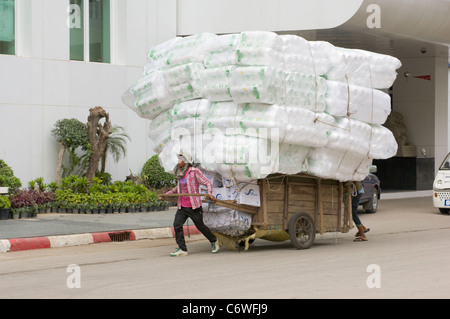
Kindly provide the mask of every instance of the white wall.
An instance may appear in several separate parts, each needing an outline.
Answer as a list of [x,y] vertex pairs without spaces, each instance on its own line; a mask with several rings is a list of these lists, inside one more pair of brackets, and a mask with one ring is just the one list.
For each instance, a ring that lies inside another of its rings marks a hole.
[[121,95],[135,81],[141,77],[149,47],[176,36],[176,0],[135,0],[131,1],[111,0],[112,54],[112,64],[90,63],[69,60],[69,29],[66,24],[68,1],[54,0],[16,0],[18,21],[16,40],[17,56],[0,55],[0,157],[9,164],[25,186],[31,180],[41,176],[49,183],[54,180],[59,145],[51,135],[51,130],[57,120],[65,118],[75,118],[86,123],[90,108],[99,105],[104,107],[109,113],[113,125],[122,125],[133,140],[128,145],[128,156],[116,165],[110,158],[107,170],[113,175],[113,179],[123,180],[130,172],[139,173],[146,160],[153,154],[148,143],[148,121],[141,118],[121,103]]
[[[435,157],[435,166],[439,165],[443,158],[448,153],[448,143],[449,139],[448,124],[448,73],[447,62],[448,58],[447,47],[429,44],[426,53],[421,53],[420,48],[403,50],[396,55],[401,60],[403,65],[398,71],[399,75],[394,85],[394,110],[400,112],[404,117],[404,122],[408,129],[409,137],[408,141],[417,146],[417,155],[421,156],[421,149],[425,148],[428,157]],[[431,81],[414,77],[430,75]],[[404,72],[410,72],[409,78],[404,76]]]

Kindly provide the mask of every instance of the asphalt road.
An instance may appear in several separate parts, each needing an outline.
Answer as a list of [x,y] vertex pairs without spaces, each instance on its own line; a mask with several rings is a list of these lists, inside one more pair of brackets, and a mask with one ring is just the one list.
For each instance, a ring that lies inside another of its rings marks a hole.
[[0,254],[0,299],[17,298],[209,298],[217,299],[230,298],[287,298],[447,298],[450,287],[450,253],[447,246],[450,238],[450,215],[443,215],[433,208],[431,197],[396,200],[385,200],[380,202],[379,211],[375,214],[360,214],[362,222],[372,230],[367,234],[369,242],[353,243],[355,229],[346,234],[334,233],[318,235],[312,248],[308,250],[295,250],[288,241],[280,243],[257,240],[248,251],[240,252],[222,249],[219,254],[211,254],[209,243],[200,235],[192,236],[188,241],[189,256],[174,258],[168,255],[175,247],[174,240],[170,239],[98,244],[85,246],[26,251]]

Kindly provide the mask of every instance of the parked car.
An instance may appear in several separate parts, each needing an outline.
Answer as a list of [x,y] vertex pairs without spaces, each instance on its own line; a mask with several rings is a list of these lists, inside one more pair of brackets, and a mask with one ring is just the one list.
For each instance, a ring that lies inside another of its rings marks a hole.
[[440,212],[445,214],[450,212],[450,152],[445,158],[440,167],[436,175],[433,185],[433,201],[434,207],[439,209]]
[[381,193],[380,181],[378,177],[373,173],[376,173],[377,169],[375,165],[373,165],[370,170],[369,175],[364,179],[363,183],[364,189],[364,193],[360,201],[360,205],[363,205],[363,209],[368,213],[376,213]]

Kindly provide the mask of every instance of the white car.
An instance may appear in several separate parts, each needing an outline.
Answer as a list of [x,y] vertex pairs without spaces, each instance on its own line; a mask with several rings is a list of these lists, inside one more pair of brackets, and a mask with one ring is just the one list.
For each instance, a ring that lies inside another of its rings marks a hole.
[[433,185],[433,201],[434,207],[439,208],[441,213],[450,213],[450,152],[444,160],[439,168],[438,172],[435,178]]

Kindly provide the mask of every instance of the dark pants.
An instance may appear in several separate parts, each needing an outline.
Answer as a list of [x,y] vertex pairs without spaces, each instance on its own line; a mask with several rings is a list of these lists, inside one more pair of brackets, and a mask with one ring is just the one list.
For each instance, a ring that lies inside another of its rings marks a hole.
[[352,217],[354,222],[357,227],[362,225],[357,213],[359,205],[360,198],[361,198],[363,194],[359,194],[355,196],[352,196]]
[[183,226],[187,219],[187,218],[191,218],[198,230],[212,243],[216,241],[217,239],[212,233],[208,227],[204,224],[203,219],[202,212],[202,208],[200,207],[195,210],[189,207],[183,207],[177,210],[174,220],[174,226],[176,242],[181,250],[187,251],[187,247],[186,247],[183,229]]

